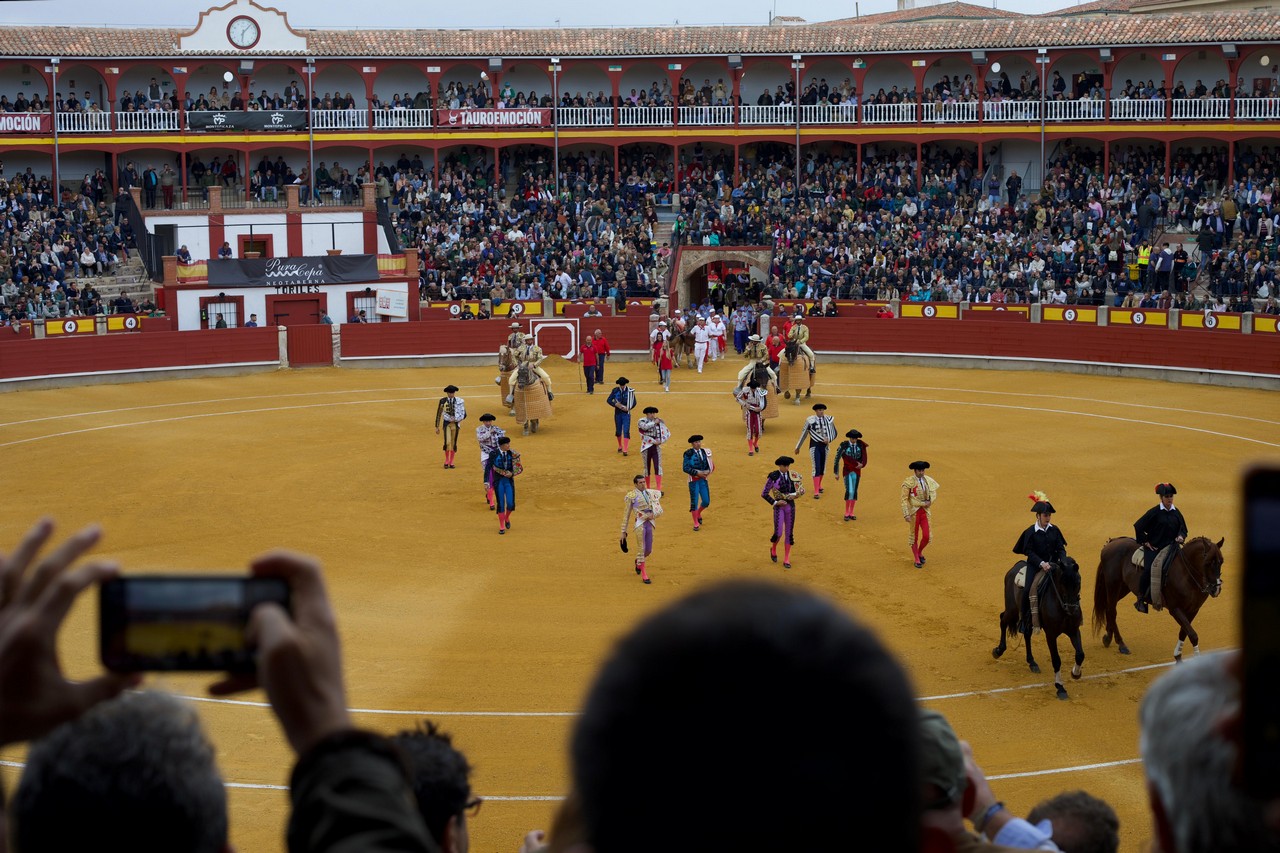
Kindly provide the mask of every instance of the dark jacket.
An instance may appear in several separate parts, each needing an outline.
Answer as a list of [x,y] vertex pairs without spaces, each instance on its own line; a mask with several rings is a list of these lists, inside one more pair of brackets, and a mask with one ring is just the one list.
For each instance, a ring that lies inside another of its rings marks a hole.
[[391,744],[379,735],[351,730],[325,739],[300,759],[293,772],[290,784],[292,807],[287,833],[289,853],[381,853],[386,850],[401,853],[440,853],[416,807],[404,762]]
[[1066,553],[1066,540],[1058,527],[1054,525],[1043,531],[1037,530],[1036,525],[1032,524],[1021,535],[1013,548],[1013,552],[1025,556],[1028,564],[1032,571],[1038,571],[1042,562],[1051,562]]
[[1173,543],[1177,537],[1187,537],[1187,527],[1181,512],[1176,508],[1165,510],[1158,504],[1146,512],[1134,525],[1135,537],[1139,544],[1152,546],[1155,550],[1159,550]]

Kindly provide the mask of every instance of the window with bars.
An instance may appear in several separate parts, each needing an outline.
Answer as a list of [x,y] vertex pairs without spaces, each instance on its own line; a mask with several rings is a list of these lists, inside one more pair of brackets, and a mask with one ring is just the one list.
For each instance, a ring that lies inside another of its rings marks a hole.
[[235,328],[239,326],[239,303],[230,301],[223,302],[213,301],[206,303],[207,321],[206,328],[217,328],[219,314],[225,322],[228,328]]
[[381,322],[381,317],[376,312],[376,296],[372,295],[362,295],[353,297],[353,315],[358,316],[361,311],[365,311],[365,321],[372,323]]

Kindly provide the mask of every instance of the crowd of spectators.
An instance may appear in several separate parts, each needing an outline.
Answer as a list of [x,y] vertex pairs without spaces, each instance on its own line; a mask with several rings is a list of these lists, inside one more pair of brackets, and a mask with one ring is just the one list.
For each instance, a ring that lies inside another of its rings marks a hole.
[[[616,98],[607,90],[562,90],[557,101],[549,92],[517,91],[509,80],[496,87],[483,76],[478,83],[456,80],[443,84],[436,99],[428,90],[374,96],[367,104],[349,91],[314,91],[309,98],[312,110],[347,111],[444,108],[492,108],[726,106],[735,104],[731,81],[706,77],[699,86],[691,77],[681,77],[675,95],[666,79],[622,92]],[[74,78],[67,81],[67,93],[57,92],[51,100],[47,93],[0,95],[0,112],[47,112],[55,104],[58,112],[98,112],[111,108],[121,112],[308,109],[308,95],[295,78],[282,90],[246,94],[238,87],[212,85],[207,92],[187,91],[181,99],[171,81],[152,77],[146,86],[118,93],[115,104],[105,105],[87,89],[80,95]],[[1065,76],[1057,69],[1046,79],[1045,100],[1161,100],[1280,97],[1280,69],[1273,67],[1269,74],[1249,81],[1239,76],[1234,87],[1223,77],[1210,84],[1199,78],[1189,85],[1180,78],[1171,89],[1155,78],[1118,80],[1108,94],[1101,75],[1084,73]],[[912,84],[880,86],[860,100],[867,104],[957,103],[983,100],[988,102],[1040,100],[1040,77],[1031,68],[1014,79],[1006,69],[989,75],[979,84],[971,73],[942,75],[918,92]],[[762,89],[757,96],[741,90],[736,105],[858,105],[861,96],[848,76],[841,83],[814,76],[798,92],[793,81]]]
[[[48,177],[37,177],[30,168],[8,178],[0,161],[0,199],[4,199],[0,217],[0,324],[14,326],[33,320],[140,310],[131,300],[104,303],[93,283],[95,279],[111,274],[133,247],[133,232],[123,205],[116,205],[114,214],[105,197],[105,182],[101,194],[94,187],[94,175],[84,177],[90,193],[65,193],[56,197]],[[144,298],[142,310],[153,310],[150,300]]]
[[[389,183],[389,210],[402,245],[419,250],[422,296],[429,299],[490,299],[495,307],[504,301],[522,299],[594,297],[620,299],[630,296],[655,296],[666,283],[652,242],[656,215],[654,196],[614,181],[612,161],[586,154],[566,156],[561,161],[561,194],[556,194],[553,162],[543,154],[514,159],[508,154],[498,166],[504,184],[495,186],[492,154],[485,149],[463,149],[440,162],[438,181],[427,169],[403,156],[393,164],[375,167],[374,180]],[[645,152],[631,152],[624,161],[629,171],[644,170]]]
[[[1042,187],[1024,186],[1016,169],[997,166],[978,173],[974,149],[926,144],[919,164],[914,149],[864,144],[860,164],[854,147],[837,144],[807,152],[797,176],[790,146],[761,144],[735,168],[729,150],[696,144],[683,155],[672,244],[772,246],[773,264],[753,295],[810,300],[839,299],[1100,304],[1164,308],[1274,311],[1278,269],[1280,148],[1239,145],[1229,184],[1226,151],[1219,147],[1177,147],[1168,164],[1161,146],[1116,146],[1105,161],[1100,151],[1067,142],[1053,152]],[[550,296],[621,301],[665,292],[671,248],[656,240],[658,211],[676,196],[677,176],[663,148],[631,145],[621,151],[615,176],[612,151],[571,152],[561,157],[558,189],[549,152],[535,147],[502,149],[496,171],[491,148],[461,146],[432,168],[418,154],[351,168],[318,160],[315,176],[279,157],[264,158],[244,176],[236,156],[188,159],[189,187],[248,186],[257,200],[282,202],[284,184],[300,184],[302,200],[353,201],[370,182],[402,245],[418,249],[422,298],[512,300]],[[0,295],[7,320],[97,312],[90,288],[61,286],[72,279],[109,274],[133,245],[122,193],[140,186],[144,206],[170,205],[180,178],[171,166],[126,162],[113,186],[101,169],[83,176],[79,189],[55,195],[49,181],[28,171],[6,182]]]
[[[1236,182],[1226,185],[1226,152],[1220,149],[1176,149],[1167,181],[1162,148],[1133,146],[1113,151],[1106,174],[1100,152],[1068,145],[1053,157],[1043,187],[1023,187],[1018,172],[978,174],[973,151],[926,145],[919,165],[914,150],[864,146],[860,182],[853,148],[809,152],[795,176],[793,149],[760,147],[755,162],[742,162],[736,185],[731,155],[697,149],[682,170],[677,240],[685,244],[773,246],[774,258],[765,290],[771,296],[820,300],[824,297],[970,301],[1100,303],[1109,292],[1117,305],[1134,294],[1156,299],[1167,289],[1171,307],[1197,308],[1252,299],[1264,300],[1275,294],[1280,201],[1276,196],[1278,153],[1245,146],[1236,159]],[[1167,232],[1183,249],[1155,244]],[[1206,284],[1209,293],[1197,292],[1196,283]]]

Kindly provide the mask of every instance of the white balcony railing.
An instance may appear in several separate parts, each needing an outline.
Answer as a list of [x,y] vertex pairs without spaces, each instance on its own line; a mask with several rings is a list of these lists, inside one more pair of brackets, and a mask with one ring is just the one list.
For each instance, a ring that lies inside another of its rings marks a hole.
[[390,109],[374,109],[373,114],[373,125],[375,129],[412,128],[428,128],[432,126],[432,110],[424,108],[394,108]]
[[1158,99],[1112,99],[1111,104],[1111,118],[1115,121],[1160,121],[1165,119],[1165,101]]
[[144,111],[140,112],[114,112],[115,122],[115,129],[119,132],[152,132],[175,131],[179,129],[179,113],[175,111]]
[[557,109],[557,120],[561,127],[607,127],[613,125],[613,108],[607,107],[593,106],[595,107],[561,107]]
[[367,129],[367,111],[360,109],[344,109],[342,110],[312,110],[312,118],[314,129],[319,130],[348,129]]
[[1280,119],[1280,98],[1239,98],[1236,102],[1236,119],[1255,120],[1273,120]]
[[624,126],[670,126],[672,122],[672,107],[624,107],[619,109],[619,125]]
[[1045,119],[1050,122],[1073,121],[1100,121],[1104,119],[1104,102],[1100,100],[1085,100],[1045,101]]
[[58,112],[57,117],[57,125],[59,133],[77,133],[98,132],[105,133],[110,131],[110,114],[105,112]]
[[801,123],[808,125],[839,124],[856,124],[858,120],[858,108],[856,103],[805,105],[801,105]]
[[903,103],[891,104],[863,104],[863,122],[869,124],[915,124],[917,103]]
[[1223,120],[1228,118],[1230,113],[1229,109],[1230,99],[1224,98],[1206,98],[1202,99],[1174,99],[1172,103],[1174,120]]
[[724,105],[714,106],[704,106],[683,106],[679,108],[679,120],[681,125],[720,126],[733,124],[733,107]]
[[984,122],[1038,122],[1040,118],[1040,100],[1003,100],[983,102]]
[[795,107],[791,105],[745,105],[740,107],[741,119],[741,125],[785,125],[794,126],[796,119]]
[[977,109],[978,105],[976,101],[965,101],[948,103],[928,102],[923,105],[923,122],[928,123],[971,123],[977,121]]

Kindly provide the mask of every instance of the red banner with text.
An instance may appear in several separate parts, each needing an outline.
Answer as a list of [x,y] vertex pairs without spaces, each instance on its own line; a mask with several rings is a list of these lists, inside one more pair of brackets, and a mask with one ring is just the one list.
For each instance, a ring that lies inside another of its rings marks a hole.
[[52,117],[50,113],[0,113],[0,133],[48,133],[52,131]]
[[474,108],[436,110],[438,127],[475,128],[527,127],[549,127],[551,123],[552,110],[548,108],[496,108],[490,109]]

